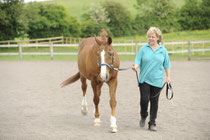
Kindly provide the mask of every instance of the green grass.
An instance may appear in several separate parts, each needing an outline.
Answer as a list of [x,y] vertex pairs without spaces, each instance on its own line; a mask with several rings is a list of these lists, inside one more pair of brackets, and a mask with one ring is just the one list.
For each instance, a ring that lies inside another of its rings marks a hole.
[[[23,55],[22,61],[50,61],[50,55],[41,56],[37,55],[33,55],[29,56],[27,55]],[[192,52],[191,55],[191,59],[194,60],[210,60],[210,51],[206,52]],[[77,55],[55,55],[53,61],[76,61],[77,59]],[[181,60],[188,60],[188,53],[181,53],[179,54],[169,54],[170,60],[174,61]],[[19,56],[0,56],[0,61],[20,61]],[[134,61],[135,57],[135,55],[119,55],[120,61]]]
[[[22,57],[22,61],[48,61],[52,60],[50,59],[50,55],[46,55],[42,56],[38,55],[25,55]],[[75,61],[77,60],[77,56],[76,55],[72,55],[64,56],[66,55],[61,56],[59,55],[55,55],[53,61]],[[20,60],[19,56],[0,56],[0,61],[18,61]]]
[[186,41],[191,40],[189,41],[196,40],[210,40],[210,30],[197,30],[193,31],[189,31],[175,32],[163,34],[163,38],[165,41],[180,40],[184,40]]
[[[88,9],[92,6],[91,5],[95,4],[97,5],[106,1],[108,0],[105,0],[74,0],[54,0],[52,1],[58,4],[62,5],[68,10],[71,15],[76,17],[81,18],[82,14],[87,13]],[[137,13],[138,12],[134,6],[135,5],[137,4],[136,0],[115,0],[113,1],[121,3],[129,12],[130,12],[132,17],[136,17],[135,16]],[[179,8],[184,5],[185,1],[186,0],[172,0],[176,6],[177,7]],[[110,1],[111,3],[111,0]]]
[[[81,18],[82,15],[88,12],[88,9],[93,5],[98,5],[103,2],[107,0],[87,0],[89,1],[85,0],[54,0],[55,3],[62,5],[69,11],[70,15],[80,18]],[[130,11],[132,16],[136,15],[137,13],[136,9],[134,7],[135,3],[136,5],[136,0],[114,0],[117,2],[121,3],[124,7],[128,9],[128,11]]]
[[[210,60],[210,52],[193,52],[191,55],[191,60]],[[184,60],[188,60],[188,53],[182,53],[184,54],[181,53],[179,54],[171,54],[169,55],[170,59],[170,60],[175,61]]]
[[134,61],[135,57],[135,55],[119,55],[120,61]]
[[18,61],[19,60],[19,56],[0,56],[0,61]]
[[[203,30],[187,31],[174,32],[168,33],[163,33],[163,42],[172,41],[187,41],[200,40],[198,41],[203,40],[210,40],[210,29],[208,30]],[[138,36],[133,36],[121,37],[113,38],[113,42],[118,42],[118,40],[123,41],[128,40],[135,42],[147,42],[146,36],[146,32],[144,35]],[[125,41],[127,42],[129,41]]]

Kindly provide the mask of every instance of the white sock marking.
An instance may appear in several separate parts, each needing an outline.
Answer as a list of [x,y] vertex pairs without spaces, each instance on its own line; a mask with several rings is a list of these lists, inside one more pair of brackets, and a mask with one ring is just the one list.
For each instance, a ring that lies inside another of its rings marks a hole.
[[111,125],[110,127],[115,128],[117,128],[116,121],[116,117],[112,116],[111,117],[110,119]]

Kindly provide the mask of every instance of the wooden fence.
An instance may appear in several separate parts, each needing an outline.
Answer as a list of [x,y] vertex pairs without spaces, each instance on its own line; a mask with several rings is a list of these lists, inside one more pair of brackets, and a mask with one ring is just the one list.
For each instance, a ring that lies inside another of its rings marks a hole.
[[21,40],[14,40],[0,41],[0,45],[6,45],[4,44],[10,45],[19,44],[23,45],[24,44],[79,44],[77,43],[81,42],[82,38],[76,38],[66,37],[60,36],[62,37],[58,37],[44,38],[37,39]]
[[[37,39],[21,40],[14,40],[0,41],[0,45],[5,45],[5,44],[9,45],[16,44],[22,44],[20,45],[27,44],[79,44],[79,42],[81,42],[83,38],[79,38],[65,37],[61,36],[59,37],[43,38]],[[116,39],[112,42],[115,43],[127,43],[142,42],[141,40],[116,40]]]
[[[52,44],[20,44],[0,45],[0,48],[19,48],[19,52],[15,52],[11,53],[11,52],[4,53],[0,52],[0,55],[19,55],[20,60],[22,60],[23,55],[50,55],[52,61],[54,57],[54,55],[77,55],[77,52],[55,52],[54,49],[56,47],[78,47],[78,44],[54,44],[50,43]],[[203,46],[196,48],[192,48],[193,44],[209,44],[210,42],[210,41],[187,41],[183,42],[166,42],[163,44],[164,46],[168,45],[172,47],[171,48],[175,45],[179,45],[181,46],[185,45],[189,46],[185,49],[177,50],[173,49],[168,51],[169,54],[182,53],[188,53],[188,60],[191,60],[191,54],[194,52],[203,52],[210,51],[210,46],[204,48]],[[136,55],[138,51],[140,46],[147,44],[145,43],[113,43],[112,46],[115,47],[132,47],[136,49],[132,49],[129,51],[118,51],[118,54],[121,55]],[[49,47],[49,52],[23,52],[23,49],[21,48],[26,48],[29,47]]]

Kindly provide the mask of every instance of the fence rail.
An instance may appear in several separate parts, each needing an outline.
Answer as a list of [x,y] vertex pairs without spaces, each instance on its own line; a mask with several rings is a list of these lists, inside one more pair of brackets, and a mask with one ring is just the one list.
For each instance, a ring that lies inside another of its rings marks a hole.
[[[25,55],[50,55],[52,61],[54,57],[54,55],[77,55],[77,52],[56,52],[54,51],[54,47],[78,47],[79,44],[15,44],[11,45],[11,44],[9,45],[0,45],[0,48],[19,48],[19,52],[13,53],[10,52],[6,53],[1,53],[0,51],[0,56],[3,55],[19,55],[20,60],[22,60],[22,56]],[[186,49],[180,50],[176,50],[168,51],[169,54],[184,53],[188,53],[188,60],[191,60],[191,53],[194,52],[201,52],[210,51],[210,48],[206,48],[192,49],[192,44],[205,44],[210,43],[210,39],[209,41],[194,41],[176,42],[166,42],[162,44],[165,45],[188,45],[188,48]],[[131,52],[133,51],[128,52],[126,51],[122,52],[118,52],[119,55],[136,55],[138,51],[138,47],[147,44],[145,43],[113,43],[112,46],[115,47],[121,47],[126,46],[130,47],[134,46],[135,47],[135,51]],[[29,47],[50,47],[49,52],[23,52],[23,49],[21,48],[26,48]]]
[[44,38],[36,39],[20,40],[14,40],[0,41],[0,44],[4,45],[5,44],[10,45],[8,46],[15,44],[52,44],[50,43],[55,44],[77,44],[83,39],[81,38],[77,38],[67,37],[59,36],[61,37],[56,37]]

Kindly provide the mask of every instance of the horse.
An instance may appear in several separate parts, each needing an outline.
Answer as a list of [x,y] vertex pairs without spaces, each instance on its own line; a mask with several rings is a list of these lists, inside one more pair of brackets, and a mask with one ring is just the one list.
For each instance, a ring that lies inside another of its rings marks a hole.
[[78,72],[74,75],[63,82],[62,82],[61,86],[63,87],[76,81],[80,79],[81,83],[81,88],[83,92],[82,107],[81,111],[83,115],[86,115],[88,112],[86,96],[86,91],[87,87],[86,80],[90,80],[94,96],[93,97],[93,101],[95,106],[95,110],[94,114],[95,118],[94,121],[94,125],[96,126],[100,125],[100,120],[99,107],[98,107],[100,100],[101,90],[103,83],[107,83],[109,87],[110,101],[111,113],[110,124],[111,132],[115,133],[117,132],[116,115],[116,106],[117,102],[116,100],[117,78],[118,74],[117,67],[119,70],[120,62],[119,57],[117,53],[113,48],[111,44],[112,44],[112,38],[110,37],[109,36],[107,40],[103,33],[100,39],[95,36],[96,37],[85,38],[87,39],[82,40],[79,46],[78,55],[78,66],[79,72]]

